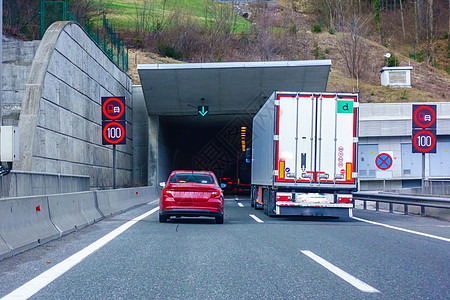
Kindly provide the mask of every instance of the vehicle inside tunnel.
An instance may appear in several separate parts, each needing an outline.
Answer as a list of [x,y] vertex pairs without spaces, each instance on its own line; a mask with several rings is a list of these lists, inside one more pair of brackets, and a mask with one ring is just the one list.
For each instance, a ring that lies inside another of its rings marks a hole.
[[159,155],[165,162],[163,167],[165,175],[174,170],[209,170],[214,172],[221,183],[228,184],[224,191],[228,193],[246,193],[250,190],[251,169],[250,160],[246,159],[246,149],[251,147],[251,133],[252,115],[214,115],[205,117],[197,116],[167,116],[159,118]]

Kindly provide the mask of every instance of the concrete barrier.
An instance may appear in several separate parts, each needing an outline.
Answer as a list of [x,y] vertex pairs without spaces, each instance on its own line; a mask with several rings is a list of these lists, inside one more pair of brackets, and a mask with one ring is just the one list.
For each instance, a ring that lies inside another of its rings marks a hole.
[[82,212],[87,219],[89,225],[99,221],[104,218],[103,217],[98,208],[97,200],[96,198],[96,194],[93,192],[84,192],[82,193],[78,193],[83,195],[81,198],[81,208]]
[[61,194],[42,196],[19,197],[0,199],[0,260],[32,248],[98,221],[104,217],[108,217],[158,199],[160,191],[159,187],[140,187],[134,188]]
[[48,205],[48,201],[46,196],[33,196],[29,197],[24,197],[0,199],[0,235],[5,242],[12,247],[11,254],[13,255],[22,252],[59,237],[59,232],[50,220],[50,215]]
[[83,193],[62,194],[50,195],[49,194],[48,199],[50,215],[50,219],[59,231],[61,236],[77,230],[77,229],[85,227],[89,224],[88,218],[83,214],[82,210],[82,206],[83,198],[89,197],[89,194],[92,194],[92,199],[94,197],[91,191],[86,193],[82,192]]
[[11,249],[6,243],[0,235],[0,260],[1,260],[7,257],[11,256]]
[[123,212],[132,208],[136,206],[144,204],[154,200],[159,197],[159,187],[139,187],[137,188],[120,189],[112,190],[96,191],[98,206],[103,216],[107,217]]

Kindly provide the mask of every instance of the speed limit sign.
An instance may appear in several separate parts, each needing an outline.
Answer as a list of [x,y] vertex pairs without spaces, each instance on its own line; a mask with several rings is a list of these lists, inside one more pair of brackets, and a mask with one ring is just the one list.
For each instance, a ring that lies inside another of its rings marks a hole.
[[102,145],[109,145],[126,144],[126,127],[125,114],[126,110],[125,103],[125,97],[102,97],[101,101],[102,105]]
[[427,130],[415,129],[413,130],[412,141],[413,147],[412,152],[415,153],[436,153],[436,130]]
[[126,144],[125,131],[126,133],[125,126],[125,121],[112,121],[114,122],[103,121],[103,130],[102,135],[103,145],[109,145]]

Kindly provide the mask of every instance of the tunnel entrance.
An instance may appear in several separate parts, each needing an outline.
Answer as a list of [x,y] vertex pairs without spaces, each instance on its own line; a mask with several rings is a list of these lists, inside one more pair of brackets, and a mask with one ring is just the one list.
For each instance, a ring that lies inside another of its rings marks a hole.
[[[146,107],[152,123],[149,140],[148,181],[150,185],[166,180],[171,171],[178,169],[211,170],[224,182],[236,186],[239,193],[239,186],[250,183],[251,166],[246,161],[245,153],[242,148],[241,127],[246,127],[245,148],[251,148],[252,119],[269,97],[275,91],[325,91],[331,65],[331,60],[313,60],[307,61],[239,62],[211,63],[149,64],[137,65]],[[208,114],[205,118],[198,116],[198,106],[208,106]]]
[[251,128],[253,115],[248,115],[217,115],[205,117],[193,116],[186,116],[182,117],[168,116],[159,118],[160,149],[160,156],[165,157],[166,167],[170,170],[208,170],[213,171],[221,183],[226,183],[227,187],[223,190],[227,193],[249,193],[251,168],[250,161],[246,161],[246,148],[251,148]]

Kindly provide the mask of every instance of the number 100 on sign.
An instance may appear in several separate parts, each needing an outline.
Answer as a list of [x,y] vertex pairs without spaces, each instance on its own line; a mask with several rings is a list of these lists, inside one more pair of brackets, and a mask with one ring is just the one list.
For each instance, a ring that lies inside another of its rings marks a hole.
[[125,121],[103,121],[103,130],[102,135],[103,145],[109,145],[126,144],[126,129]]
[[425,130],[415,129],[413,130],[412,143],[412,152],[415,153],[436,153],[436,130]]

